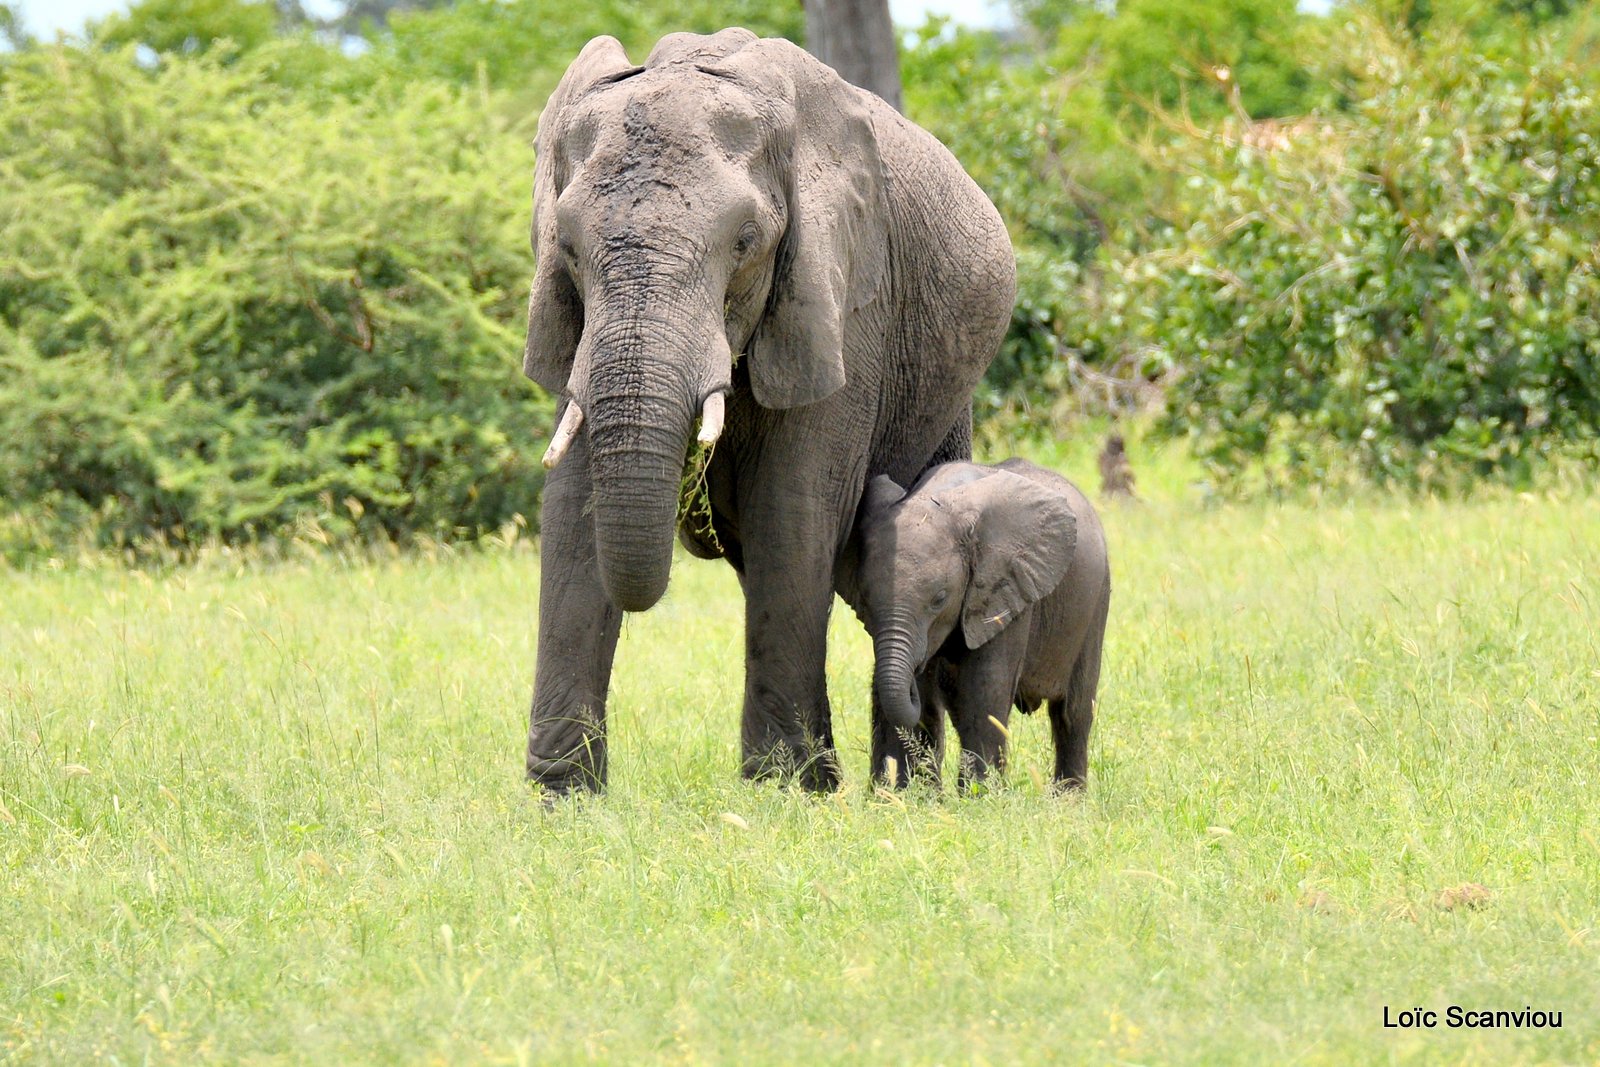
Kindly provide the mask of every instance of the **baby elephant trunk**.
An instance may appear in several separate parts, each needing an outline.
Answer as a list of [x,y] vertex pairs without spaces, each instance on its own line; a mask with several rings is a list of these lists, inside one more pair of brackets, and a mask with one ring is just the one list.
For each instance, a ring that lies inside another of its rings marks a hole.
[[920,697],[913,669],[920,657],[914,656],[909,638],[902,633],[878,638],[875,642],[876,662],[874,680],[874,693],[875,703],[890,725],[902,729],[912,729],[921,719]]

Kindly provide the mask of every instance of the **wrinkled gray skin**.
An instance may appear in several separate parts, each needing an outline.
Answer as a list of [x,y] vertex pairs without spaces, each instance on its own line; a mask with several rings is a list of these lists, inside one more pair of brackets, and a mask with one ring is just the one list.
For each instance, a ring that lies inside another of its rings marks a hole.
[[527,753],[528,777],[552,791],[604,785],[606,693],[622,612],[649,609],[666,591],[685,455],[705,396],[725,391],[728,421],[706,475],[715,539],[688,529],[680,536],[697,556],[724,556],[739,573],[746,599],[746,669],[742,729],[743,771],[748,776],[795,772],[813,789],[837,784],[824,668],[827,621],[835,588],[850,589],[854,575],[839,563],[866,480],[882,473],[910,482],[933,462],[970,455],[970,394],[1000,343],[1014,301],[1014,262],[1007,234],[992,205],[937,140],[790,43],[727,29],[711,37],[674,34],[660,41],[643,67],[632,66],[614,38],[595,38],[571,65],[540,118],[534,186],[535,276],[530,301],[525,373],[582,408],[584,426],[544,490],[539,651]]
[[1087,499],[1066,479],[1023,460],[1009,460],[995,467],[955,462],[932,469],[907,494],[889,478],[879,477],[868,488],[861,508],[859,583],[854,607],[874,639],[873,766],[875,777],[886,778],[888,759],[895,759],[899,785],[921,774],[937,782],[943,747],[943,717],[947,712],[962,744],[961,779],[964,786],[1004,766],[1006,726],[1012,706],[1029,713],[1047,701],[1055,750],[1054,780],[1064,788],[1082,788],[1087,776],[1087,744],[1092,723],[1110,593],[1109,569],[1103,527]]

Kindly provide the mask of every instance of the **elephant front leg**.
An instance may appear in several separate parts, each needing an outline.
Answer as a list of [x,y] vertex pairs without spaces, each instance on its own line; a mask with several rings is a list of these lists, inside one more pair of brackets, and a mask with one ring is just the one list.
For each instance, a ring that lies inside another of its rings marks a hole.
[[788,524],[774,516],[769,521],[747,524],[741,536],[745,566],[741,577],[746,599],[746,677],[742,721],[742,772],[748,779],[797,776],[805,787],[820,792],[838,787],[839,769],[834,747],[825,671],[827,626],[832,603],[834,525],[819,530],[817,521],[794,515]]
[[944,723],[947,705],[941,685],[941,677],[945,669],[936,660],[917,677],[922,712],[920,721],[914,728],[907,730],[891,726],[874,701],[872,721],[871,775],[876,783],[893,787],[905,787],[915,780],[928,782],[937,788],[941,784],[942,761],[944,745]]
[[970,791],[992,774],[1004,771],[1009,734],[1009,720],[1028,635],[1026,625],[1013,625],[981,647],[971,652],[957,667],[951,698],[952,717],[961,746],[958,782],[962,792]]
[[592,518],[584,512],[592,491],[586,435],[580,435],[561,464],[547,478],[541,510],[541,552],[539,626],[535,682],[526,756],[527,778],[553,793],[602,789],[607,778],[606,699],[622,615],[602,588],[596,557]]

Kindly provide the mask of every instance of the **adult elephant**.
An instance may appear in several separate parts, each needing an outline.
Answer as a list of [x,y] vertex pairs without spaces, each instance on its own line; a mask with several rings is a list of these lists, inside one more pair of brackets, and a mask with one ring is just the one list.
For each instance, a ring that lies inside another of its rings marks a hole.
[[526,763],[529,778],[552,791],[601,787],[606,779],[605,704],[622,612],[648,610],[666,590],[686,457],[698,415],[702,442],[719,439],[706,472],[710,519],[686,524],[679,535],[693,553],[727,558],[739,574],[746,600],[746,670],[742,730],[744,775],[797,772],[809,788],[830,788],[837,782],[825,673],[826,627],[835,588],[849,588],[853,575],[843,552],[866,480],[882,473],[908,485],[931,463],[970,456],[970,395],[997,348],[1013,305],[1016,269],[1006,230],[991,203],[934,138],[794,45],[731,28],[710,36],[675,34],[661,39],[643,66],[632,65],[615,38],[594,38],[570,66],[540,117],[532,237],[536,258],[524,371],[563,400],[542,507],[543,561],[536,675]]

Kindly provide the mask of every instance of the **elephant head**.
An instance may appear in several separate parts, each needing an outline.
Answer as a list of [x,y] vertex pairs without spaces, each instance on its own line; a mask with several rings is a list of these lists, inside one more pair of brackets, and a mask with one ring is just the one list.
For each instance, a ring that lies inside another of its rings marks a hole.
[[862,616],[873,638],[875,655],[874,696],[890,724],[909,729],[922,716],[915,676],[959,628],[966,649],[979,649],[1061,583],[1072,562],[1076,540],[1076,517],[1067,502],[1036,482],[1012,473],[965,464],[939,467],[908,495],[885,475],[870,482],[861,506],[859,582]]
[[524,373],[568,402],[546,463],[552,466],[579,432],[587,433],[598,566],[608,595],[623,610],[646,610],[666,589],[683,465],[697,412],[704,442],[721,432],[723,395],[745,380],[757,404],[776,410],[817,402],[845,384],[844,334],[847,317],[875,294],[886,264],[882,179],[866,96],[787,41],[758,39],[741,29],[705,37],[678,33],[662,39],[643,66],[632,66],[615,38],[596,37],[570,66],[539,119],[532,238],[537,263],[530,301]]

